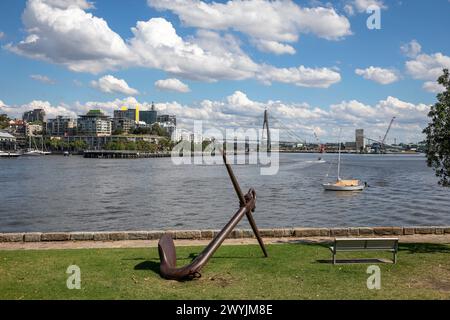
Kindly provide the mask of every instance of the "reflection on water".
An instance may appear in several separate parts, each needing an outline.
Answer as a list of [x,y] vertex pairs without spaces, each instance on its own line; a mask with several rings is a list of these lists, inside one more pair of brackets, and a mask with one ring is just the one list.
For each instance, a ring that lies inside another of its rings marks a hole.
[[[124,160],[69,158],[53,156],[44,158],[0,159],[0,232],[32,231],[128,230],[221,228],[236,210],[238,203],[224,166],[174,166],[170,159],[146,159]],[[357,178],[371,185],[365,191],[353,193],[324,191],[321,184],[336,179],[335,155],[325,155],[326,163],[314,163],[318,155],[294,154],[280,154],[280,172],[275,176],[260,176],[260,169],[255,165],[235,166],[235,172],[244,190],[254,186],[258,194],[257,209],[255,217],[260,227],[327,226],[450,225],[450,190],[439,187],[433,173],[426,165],[423,156],[413,155],[394,156],[390,155],[377,156],[343,155],[342,178]],[[240,227],[248,228],[245,218]]]

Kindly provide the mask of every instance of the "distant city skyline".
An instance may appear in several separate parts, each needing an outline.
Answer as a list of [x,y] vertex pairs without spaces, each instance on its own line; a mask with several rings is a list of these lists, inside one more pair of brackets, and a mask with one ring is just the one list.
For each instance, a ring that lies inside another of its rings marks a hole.
[[[0,112],[19,118],[26,111],[43,107],[50,119],[59,115],[75,117],[92,109],[100,109],[111,115],[123,106],[134,109],[139,103],[141,110],[150,110],[153,101],[158,112],[177,115],[180,128],[192,129],[192,120],[203,120],[206,127],[260,127],[263,113],[267,107],[272,118],[272,127],[283,124],[305,140],[314,141],[314,132],[324,141],[335,141],[342,127],[344,140],[354,140],[354,130],[364,128],[367,135],[376,139],[384,134],[392,117],[397,117],[387,141],[416,142],[422,139],[421,131],[426,126],[428,109],[440,89],[435,81],[444,67],[450,68],[450,44],[445,30],[450,29],[449,0],[423,1],[342,0],[331,3],[316,1],[200,1],[136,0],[131,2],[96,0],[5,0],[0,3],[0,68],[4,76],[0,78]],[[366,7],[376,3],[381,9],[381,30],[368,30]],[[206,12],[214,12],[214,19]]]

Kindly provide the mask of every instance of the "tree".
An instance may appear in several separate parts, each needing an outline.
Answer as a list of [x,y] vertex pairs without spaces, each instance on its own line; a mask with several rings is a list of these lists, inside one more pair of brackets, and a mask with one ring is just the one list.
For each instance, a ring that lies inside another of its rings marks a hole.
[[450,78],[448,69],[443,70],[443,75],[439,77],[438,82],[443,86],[445,91],[437,95],[438,102],[432,107],[428,115],[431,120],[427,128],[424,129],[423,133],[426,134],[426,149],[427,163],[435,172],[436,176],[440,178],[439,184],[445,187],[450,187]]
[[9,125],[9,121],[10,121],[9,117],[5,114],[0,114],[0,129],[3,129],[8,127]]
[[112,135],[122,135],[124,134],[124,130],[121,128],[119,128],[115,130],[112,132]]
[[88,148],[88,144],[83,140],[77,140],[75,141],[74,141],[72,146],[75,151],[82,151],[87,149]]
[[151,134],[156,135],[162,137],[169,137],[168,132],[157,123],[156,123],[152,126],[151,133]]

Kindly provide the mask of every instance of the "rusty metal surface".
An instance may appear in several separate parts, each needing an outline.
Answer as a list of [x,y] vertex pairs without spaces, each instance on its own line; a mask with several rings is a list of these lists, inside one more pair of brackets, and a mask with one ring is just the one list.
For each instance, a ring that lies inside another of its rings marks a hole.
[[252,215],[255,210],[256,204],[256,193],[254,189],[250,189],[248,193],[244,195],[230,165],[227,161],[226,155],[223,152],[223,159],[234,188],[239,199],[240,204],[240,208],[226,225],[200,254],[189,264],[183,267],[177,268],[176,263],[176,249],[171,235],[167,234],[163,235],[158,243],[158,247],[160,259],[160,273],[163,278],[173,280],[189,280],[201,277],[200,270],[206,265],[209,260],[241,220],[246,215],[264,254],[266,258],[268,255],[264,244]]

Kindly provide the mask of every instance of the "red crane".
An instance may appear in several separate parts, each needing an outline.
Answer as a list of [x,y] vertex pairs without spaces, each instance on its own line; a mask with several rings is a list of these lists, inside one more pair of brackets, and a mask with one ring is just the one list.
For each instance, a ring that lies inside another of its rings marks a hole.
[[319,153],[325,153],[325,145],[321,144],[320,140],[317,134],[316,133],[315,131],[314,134],[314,135],[316,139],[318,145]]

